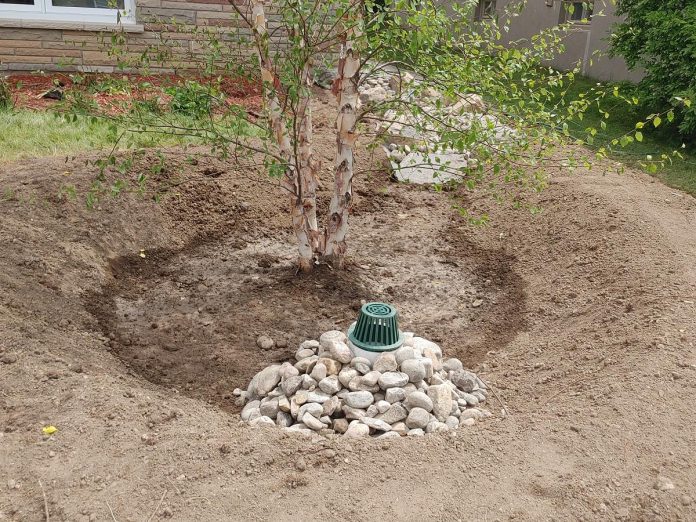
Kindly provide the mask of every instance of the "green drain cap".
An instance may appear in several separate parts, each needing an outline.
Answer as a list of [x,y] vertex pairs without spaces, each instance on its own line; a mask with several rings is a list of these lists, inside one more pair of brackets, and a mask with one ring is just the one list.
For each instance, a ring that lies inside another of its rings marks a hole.
[[379,302],[371,302],[362,306],[356,323],[348,329],[348,339],[357,347],[370,352],[381,352],[397,350],[403,343],[403,336],[398,327],[398,312],[394,307],[388,304]]

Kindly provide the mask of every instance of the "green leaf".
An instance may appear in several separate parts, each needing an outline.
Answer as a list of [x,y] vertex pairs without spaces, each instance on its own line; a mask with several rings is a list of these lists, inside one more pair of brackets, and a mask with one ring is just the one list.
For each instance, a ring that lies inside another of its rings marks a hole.
[[642,132],[638,131],[635,135],[635,139],[639,142],[642,142],[643,140],[643,136]]
[[653,124],[655,128],[659,127],[662,121],[660,117],[658,116],[656,116],[653,120]]

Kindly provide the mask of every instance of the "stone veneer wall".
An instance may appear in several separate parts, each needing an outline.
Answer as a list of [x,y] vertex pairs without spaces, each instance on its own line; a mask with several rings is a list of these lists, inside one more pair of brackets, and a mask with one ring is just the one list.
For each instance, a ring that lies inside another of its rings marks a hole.
[[[100,24],[3,20],[0,11],[0,71],[61,71],[114,72],[115,59],[107,54],[101,35],[108,37],[117,27]],[[162,25],[162,21],[175,20],[185,28],[206,27],[227,32],[238,31],[248,34],[248,29],[240,27],[229,0],[199,0],[194,2],[183,0],[137,0],[137,24],[118,26],[124,30],[128,49],[135,57],[149,46],[157,44],[160,36],[176,41],[175,54],[179,59],[164,67],[152,63],[151,72],[175,72],[182,69],[196,68],[196,63],[190,60],[191,54],[199,50],[201,44],[188,34],[174,30],[173,26]],[[269,8],[269,24],[272,29],[279,16]],[[232,38],[227,38],[230,43],[229,54],[244,51],[234,44]],[[277,44],[283,40],[279,34],[273,37]],[[244,0],[233,0],[240,4],[245,4]]]

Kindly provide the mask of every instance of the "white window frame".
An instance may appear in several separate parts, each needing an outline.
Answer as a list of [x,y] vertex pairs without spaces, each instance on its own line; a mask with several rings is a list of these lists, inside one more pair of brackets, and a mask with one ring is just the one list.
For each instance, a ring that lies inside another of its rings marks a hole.
[[40,21],[53,22],[65,22],[96,23],[115,24],[119,23],[126,24],[135,24],[135,0],[124,0],[124,9],[93,8],[73,7],[53,6],[53,0],[34,0],[34,5],[18,4],[0,4],[0,20]]

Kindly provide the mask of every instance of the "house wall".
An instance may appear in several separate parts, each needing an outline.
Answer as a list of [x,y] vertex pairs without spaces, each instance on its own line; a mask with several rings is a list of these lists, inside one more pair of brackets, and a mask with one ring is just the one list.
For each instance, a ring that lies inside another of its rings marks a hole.
[[[110,72],[114,70],[114,59],[105,52],[106,48],[100,39],[100,30],[104,29],[103,24],[28,22],[3,19],[0,10],[0,71],[70,70]],[[211,27],[229,31],[244,31],[233,17],[233,9],[228,0],[137,0],[137,26],[126,26],[129,50],[136,54],[157,43],[160,35],[177,41],[176,55],[180,58],[164,69],[153,65],[152,70],[172,72],[176,69],[195,68],[196,64],[190,60],[201,44],[182,34],[167,31],[167,27],[159,25],[154,19],[165,20],[174,19],[186,26]],[[609,58],[606,54],[611,26],[619,20],[614,14],[614,8],[611,0],[596,0],[595,14],[589,24],[578,24],[565,38],[566,51],[551,61],[550,65],[565,70],[571,70],[580,62],[582,73],[600,80],[614,81],[623,80],[640,80],[641,72],[629,72],[622,58]],[[562,0],[552,0],[550,7],[545,0],[527,0],[523,12],[512,20],[509,33],[505,36],[508,44],[521,44],[540,31],[558,24],[561,16]],[[497,0],[496,8],[500,17],[511,2],[517,3],[521,0]],[[270,9],[267,15],[272,28],[278,15]],[[274,35],[275,44],[282,43],[282,35]],[[600,51],[600,56],[593,56],[594,51]]]
[[[58,71],[113,72],[115,61],[107,52],[100,33],[108,37],[114,27],[97,24],[3,20],[0,10],[0,71]],[[128,49],[134,58],[150,46],[156,45],[161,35],[176,42],[174,53],[177,59],[165,68],[152,65],[151,72],[173,72],[177,69],[195,68],[196,63],[191,60],[192,55],[200,50],[201,43],[185,33],[172,31],[156,21],[175,19],[186,27],[208,27],[227,32],[238,31],[249,34],[246,28],[236,27],[241,24],[233,15],[234,11],[228,0],[198,0],[194,2],[182,0],[137,0],[137,24],[120,26],[126,31]],[[270,10],[268,17],[271,29],[278,15]],[[278,35],[272,38],[277,42],[283,39]],[[231,45],[230,52],[236,51]]]
[[[550,61],[550,65],[561,70],[573,70],[578,63],[582,74],[604,81],[641,80],[642,74],[638,71],[629,71],[623,59],[619,57],[610,58],[607,52],[609,48],[608,38],[611,33],[611,26],[621,20],[615,14],[615,9],[611,0],[595,0],[594,16],[588,24],[576,24],[564,38],[565,51]],[[535,34],[545,29],[557,26],[562,18],[563,0],[527,0],[525,7],[520,14],[512,19],[509,33],[505,36],[507,44],[522,44]],[[520,0],[498,0],[495,8],[501,17],[510,3],[518,4]]]

